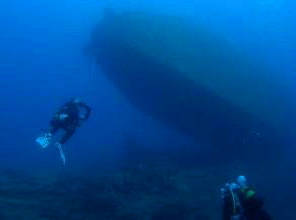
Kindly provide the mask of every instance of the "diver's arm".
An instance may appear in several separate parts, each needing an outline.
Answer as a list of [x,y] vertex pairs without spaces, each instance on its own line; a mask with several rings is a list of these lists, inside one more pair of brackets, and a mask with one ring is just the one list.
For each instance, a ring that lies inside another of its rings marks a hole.
[[55,112],[53,118],[59,119],[59,118],[61,114],[67,114],[64,112],[67,112],[67,110],[70,104],[70,102],[68,102],[58,108],[57,112]]
[[223,199],[222,217],[222,220],[231,220],[233,212],[233,202],[231,198],[230,194],[227,194]]
[[58,115],[62,113],[62,112],[66,112],[65,111],[68,107],[70,104],[68,101],[67,103],[66,103],[59,107],[56,113],[54,114],[57,115]]
[[79,105],[85,109],[86,113],[83,119],[84,120],[88,120],[89,117],[91,112],[91,108],[87,105],[84,103],[80,103]]

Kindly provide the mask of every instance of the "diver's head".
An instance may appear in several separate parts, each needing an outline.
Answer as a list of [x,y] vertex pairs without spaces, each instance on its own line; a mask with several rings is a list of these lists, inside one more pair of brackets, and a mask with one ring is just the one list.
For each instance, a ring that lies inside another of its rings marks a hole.
[[74,97],[71,99],[71,103],[72,102],[76,104],[78,104],[82,102],[82,99],[79,97]]

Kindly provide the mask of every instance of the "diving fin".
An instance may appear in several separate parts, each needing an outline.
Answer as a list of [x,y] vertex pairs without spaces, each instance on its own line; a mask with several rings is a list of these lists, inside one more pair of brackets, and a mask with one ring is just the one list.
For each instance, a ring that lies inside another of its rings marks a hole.
[[52,135],[50,133],[46,133],[42,135],[35,140],[42,148],[45,148],[50,145],[52,139]]

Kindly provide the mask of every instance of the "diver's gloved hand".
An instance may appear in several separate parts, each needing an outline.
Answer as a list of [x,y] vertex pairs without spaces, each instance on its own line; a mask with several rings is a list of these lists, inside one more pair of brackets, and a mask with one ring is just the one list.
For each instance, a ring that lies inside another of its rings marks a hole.
[[62,113],[64,114],[60,114],[59,116],[59,120],[63,120],[67,118],[68,116],[69,118],[68,114]]
[[65,157],[62,147],[62,144],[58,142],[54,145],[58,148],[60,155],[60,156],[64,165],[65,165],[66,160]]

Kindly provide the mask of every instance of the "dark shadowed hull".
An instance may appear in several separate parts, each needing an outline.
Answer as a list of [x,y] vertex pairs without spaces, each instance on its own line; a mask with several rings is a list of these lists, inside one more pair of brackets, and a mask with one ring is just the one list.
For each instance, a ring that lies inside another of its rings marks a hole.
[[[278,121],[281,109],[277,112],[270,108],[272,101],[283,102],[279,99],[275,99],[274,89],[283,88],[267,80],[266,75],[257,76],[263,68],[257,68],[241,58],[237,58],[235,53],[226,57],[228,50],[221,52],[225,48],[219,46],[210,46],[203,56],[196,57],[190,62],[182,60],[188,58],[184,55],[190,52],[180,49],[184,54],[176,64],[170,59],[175,57],[167,54],[158,54],[156,49],[150,51],[144,43],[144,49],[138,44],[134,45],[131,36],[137,36],[136,41],[140,41],[140,37],[146,32],[133,34],[132,28],[136,27],[127,15],[127,21],[122,17],[114,22],[111,18],[102,21],[93,32],[91,46],[98,64],[106,75],[126,96],[129,100],[141,110],[195,138],[203,143],[240,151],[249,151],[250,149],[261,150],[271,149],[281,144],[278,131],[274,126]],[[205,45],[195,45],[196,49],[205,50]],[[127,26],[129,28],[121,28],[120,24]],[[270,97],[264,96],[270,93]],[[238,72],[240,66],[242,71]],[[257,78],[262,81],[258,83]],[[202,44],[204,40],[201,36]],[[215,74],[219,80],[215,79]],[[237,85],[238,81],[242,85]],[[192,53],[196,53],[195,49]],[[240,78],[237,74],[241,74]]]

